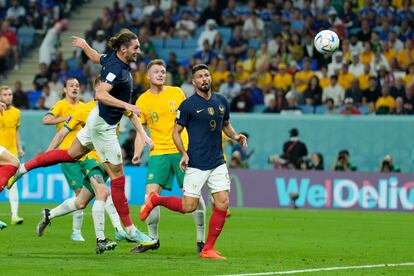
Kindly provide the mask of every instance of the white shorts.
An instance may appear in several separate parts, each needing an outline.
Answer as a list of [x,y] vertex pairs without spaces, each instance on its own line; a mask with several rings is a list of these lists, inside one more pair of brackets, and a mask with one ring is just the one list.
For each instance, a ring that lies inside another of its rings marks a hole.
[[118,165],[122,163],[122,154],[117,135],[116,133],[117,125],[112,126],[106,123],[104,119],[99,116],[99,109],[97,105],[90,113],[87,119],[86,125],[78,132],[77,137],[82,145],[83,146],[92,149],[94,148],[97,152],[102,162],[108,162],[115,165]]
[[6,149],[4,147],[0,146],[0,156]]
[[223,191],[230,191],[230,179],[227,168],[226,164],[223,164],[211,170],[202,170],[194,168],[188,167],[185,173],[183,187],[183,194],[187,196],[192,197],[199,198],[201,195],[201,191],[206,182],[210,192],[212,194]]

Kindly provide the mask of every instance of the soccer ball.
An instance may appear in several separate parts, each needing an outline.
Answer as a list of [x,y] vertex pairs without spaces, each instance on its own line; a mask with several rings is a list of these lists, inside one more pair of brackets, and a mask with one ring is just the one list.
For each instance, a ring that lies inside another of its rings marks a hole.
[[314,45],[317,51],[322,54],[331,54],[337,50],[339,46],[339,39],[338,35],[334,32],[329,30],[323,30],[316,35],[314,39]]

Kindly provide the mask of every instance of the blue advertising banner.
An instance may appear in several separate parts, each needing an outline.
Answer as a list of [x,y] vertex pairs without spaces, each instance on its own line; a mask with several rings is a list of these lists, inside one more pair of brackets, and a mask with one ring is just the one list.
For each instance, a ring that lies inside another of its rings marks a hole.
[[[22,177],[17,184],[20,198],[20,202],[58,203],[60,203],[66,199],[74,196],[74,192],[70,190],[65,178],[60,168],[60,164],[55,166],[44,168],[40,168],[30,172]],[[132,167],[132,166],[125,169],[126,182],[125,189],[126,195],[131,205],[140,205],[143,203],[145,194],[145,184],[147,171],[147,167]],[[163,191],[163,194],[168,195],[174,195],[181,196],[181,191],[175,183],[174,183],[172,192]],[[8,201],[8,193],[6,188],[0,195],[0,201]]]

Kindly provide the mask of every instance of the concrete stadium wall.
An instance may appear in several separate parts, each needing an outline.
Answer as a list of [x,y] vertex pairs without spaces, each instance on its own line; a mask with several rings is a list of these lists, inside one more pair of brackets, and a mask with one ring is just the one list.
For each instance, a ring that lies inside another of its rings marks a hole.
[[[321,152],[325,159],[325,169],[329,171],[339,150],[346,148],[350,150],[351,162],[357,166],[359,171],[377,171],[381,160],[387,154],[392,154],[395,164],[404,172],[414,171],[413,164],[414,136],[414,117],[388,116],[336,116],[320,115],[298,116],[284,116],[268,114],[231,114],[231,120],[236,130],[248,132],[250,136],[249,149],[256,149],[250,161],[250,167],[257,169],[271,169],[272,167],[267,161],[269,155],[281,153],[283,144],[288,138],[288,131],[294,127],[299,129],[300,137],[307,145],[309,152]],[[41,120],[45,112],[41,111],[23,111],[21,127],[22,141],[27,154],[26,160],[33,157],[39,149],[45,149],[55,134],[55,127],[42,125]],[[131,126],[128,122],[124,122],[120,139],[122,141],[126,139],[127,131]],[[230,154],[230,149],[227,145],[226,154]]]

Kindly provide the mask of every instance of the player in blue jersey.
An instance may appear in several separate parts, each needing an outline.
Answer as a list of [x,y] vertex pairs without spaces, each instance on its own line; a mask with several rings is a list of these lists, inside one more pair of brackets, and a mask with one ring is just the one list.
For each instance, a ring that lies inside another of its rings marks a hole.
[[[229,203],[230,180],[222,152],[222,130],[230,138],[237,141],[244,149],[247,145],[247,139],[244,135],[236,133],[230,123],[229,116],[229,105],[225,97],[211,92],[211,85],[212,81],[208,67],[203,64],[198,64],[192,68],[192,82],[195,87],[195,94],[187,99],[180,105],[173,134],[173,138],[177,148],[183,156],[180,162],[180,168],[185,171],[183,187],[184,195],[182,199],[178,197],[163,197],[154,192],[149,195],[140,212],[140,219],[144,221],[155,206],[163,206],[171,210],[183,213],[191,213],[197,208],[202,188],[206,183],[214,199],[214,208],[209,224],[209,231],[205,245],[200,254],[201,258],[225,259],[219,252],[214,249],[214,245],[223,228]],[[185,127],[187,129],[189,137],[188,151],[185,150],[180,134]]]
[[[89,46],[85,40],[79,37],[72,37],[72,45],[82,49],[92,62],[102,64],[101,84],[96,87],[96,99],[99,103],[89,114],[85,127],[80,130],[70,148],[66,150],[51,150],[21,165],[18,172],[11,181],[15,181],[25,173],[35,168],[49,166],[63,162],[75,162],[94,148],[97,152],[111,180],[111,191],[113,202],[127,232],[127,238],[138,242],[143,245],[151,245],[157,242],[138,230],[131,220],[128,203],[124,190],[125,180],[121,150],[116,131],[118,124],[125,112],[138,132],[136,143],[144,143],[152,145],[152,141],[146,134],[138,118],[140,111],[138,107],[130,103],[132,99],[132,78],[130,71],[129,63],[135,61],[141,52],[138,37],[129,30],[124,29],[115,37],[111,37],[108,44],[110,51],[102,55]],[[133,163],[139,163],[140,155],[134,154]],[[43,219],[47,221],[48,217]]]

